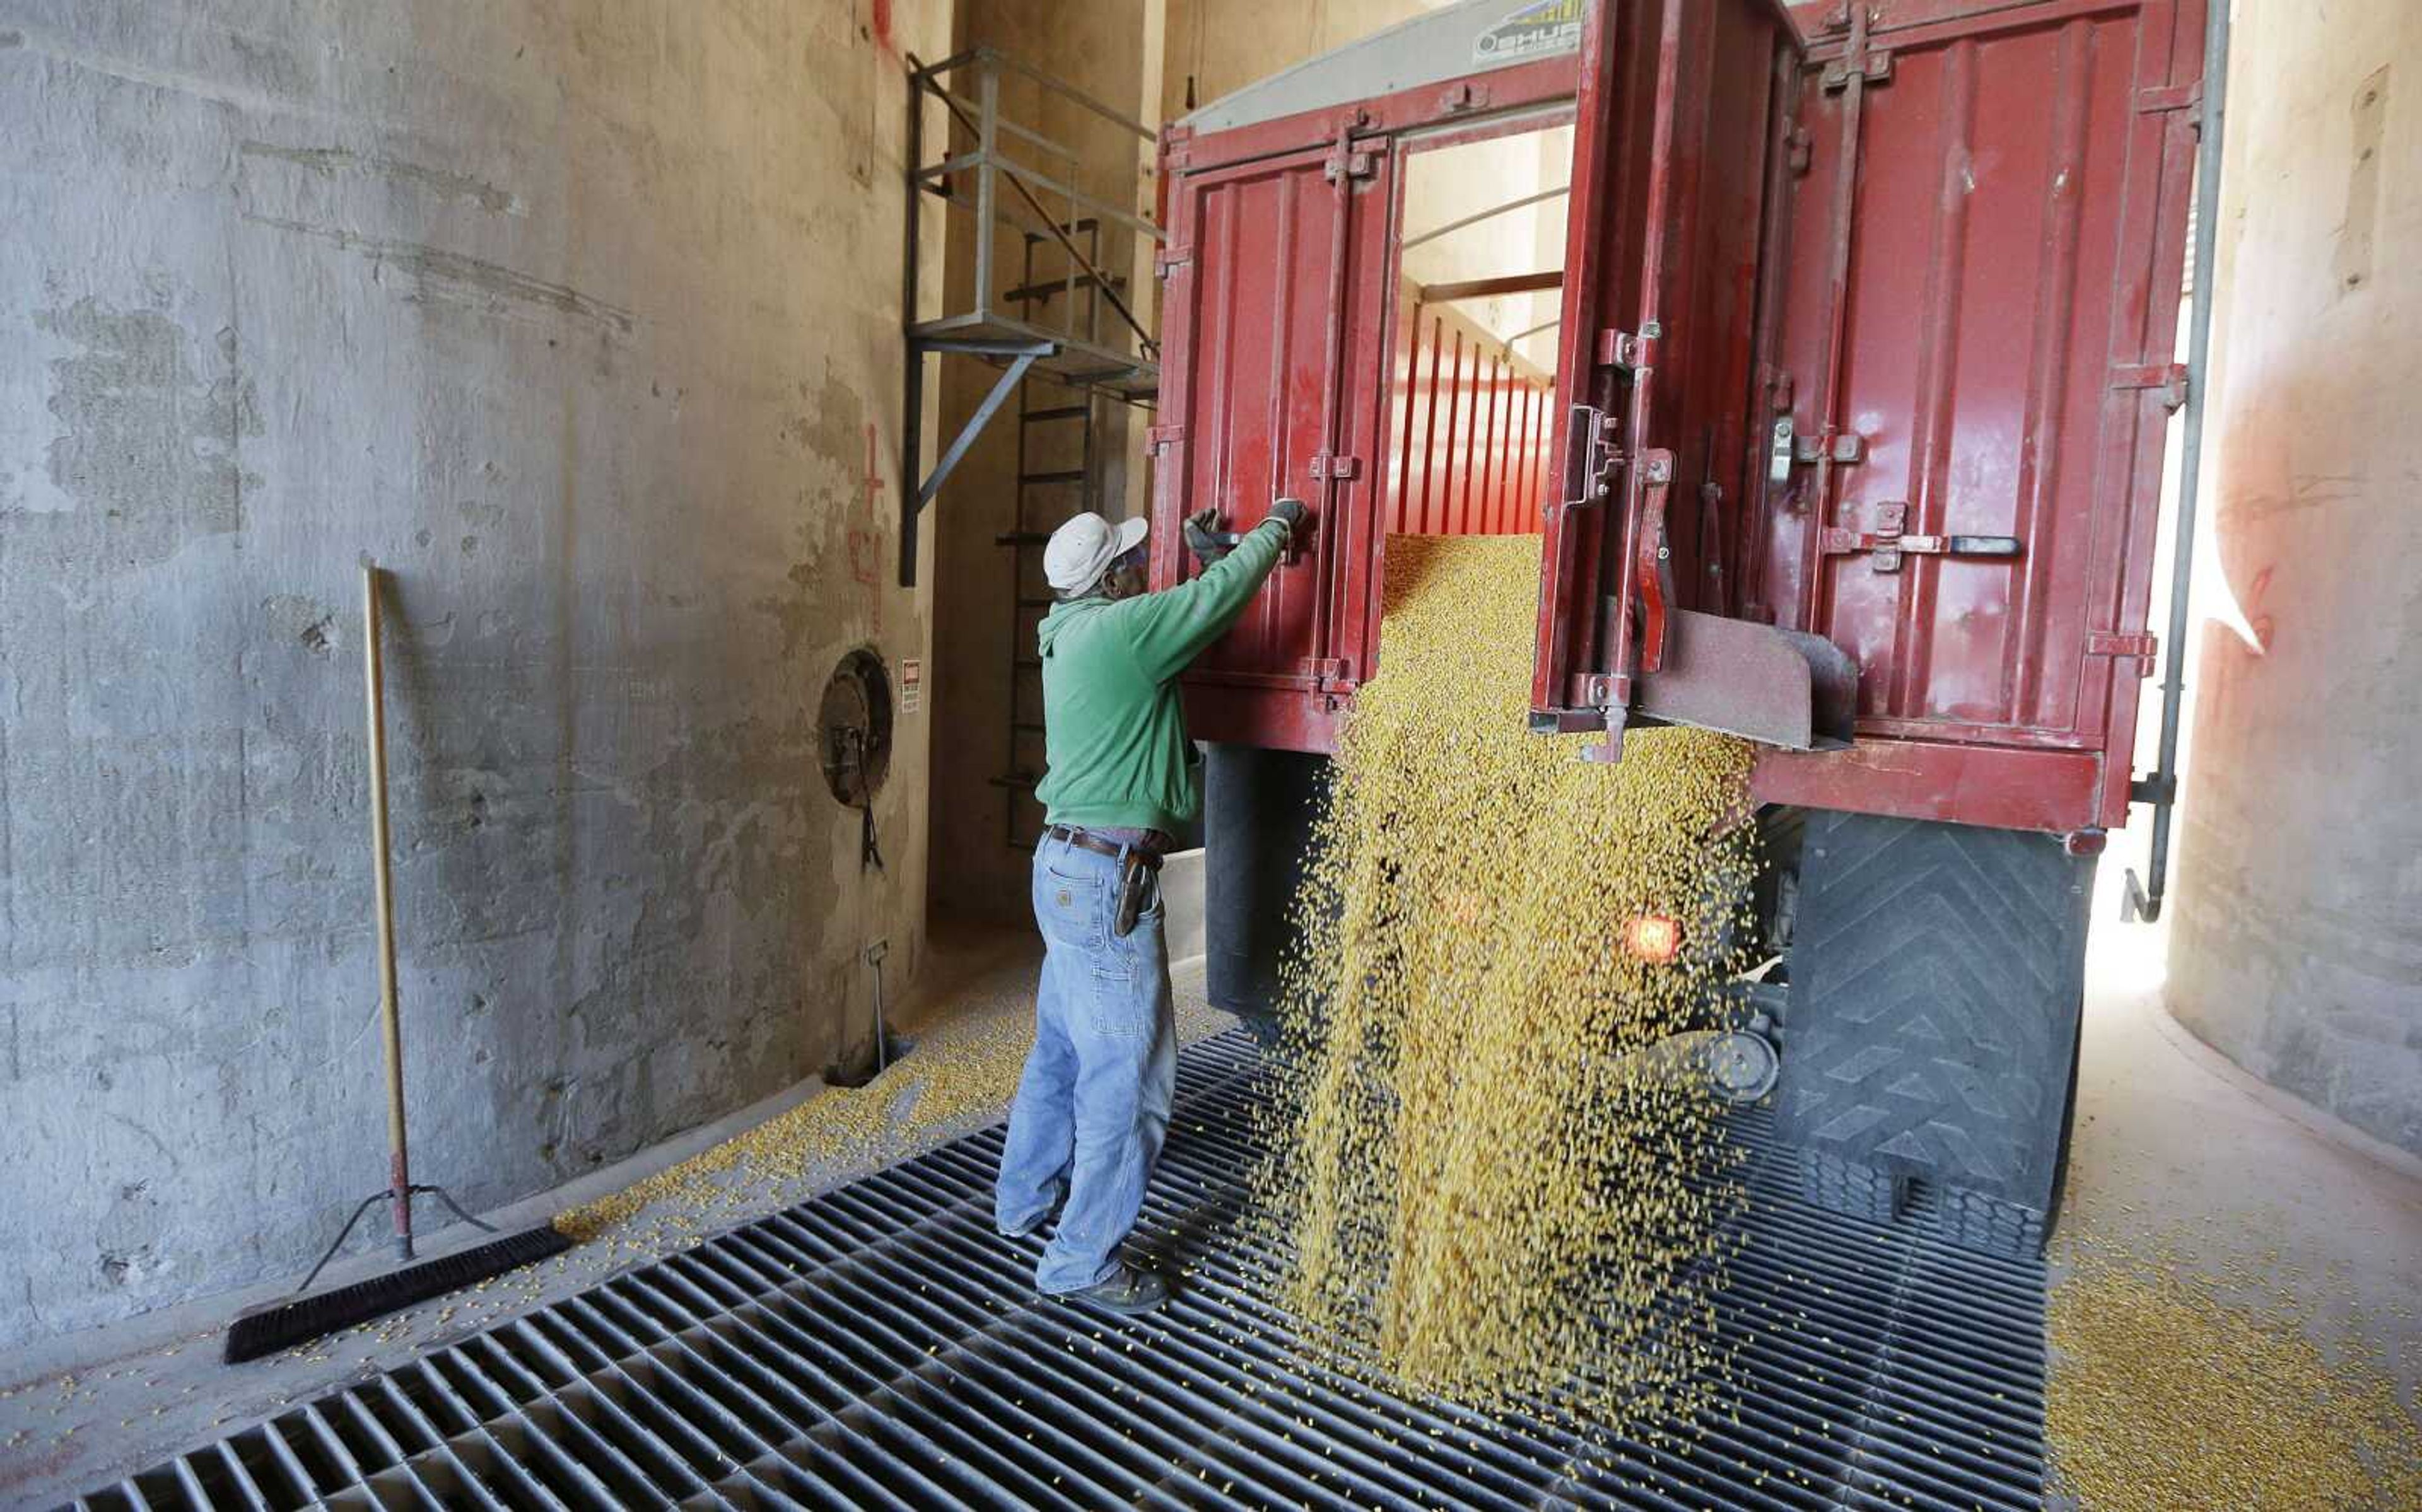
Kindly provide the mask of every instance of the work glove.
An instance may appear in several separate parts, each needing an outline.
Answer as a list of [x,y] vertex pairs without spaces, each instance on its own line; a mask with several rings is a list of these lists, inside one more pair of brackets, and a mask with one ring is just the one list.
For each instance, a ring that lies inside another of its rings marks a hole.
[[1302,500],[1290,497],[1282,497],[1273,502],[1268,518],[1279,520],[1288,528],[1291,541],[1299,541],[1309,533],[1311,518],[1307,506]]
[[1183,531],[1185,543],[1206,569],[1225,557],[1231,548],[1217,538],[1220,514],[1216,507],[1208,507],[1187,518],[1184,522]]

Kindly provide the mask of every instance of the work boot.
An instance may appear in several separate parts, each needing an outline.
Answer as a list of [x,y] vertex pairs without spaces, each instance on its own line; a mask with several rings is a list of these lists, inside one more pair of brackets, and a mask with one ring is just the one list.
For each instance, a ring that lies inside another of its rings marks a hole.
[[1123,1264],[1111,1276],[1090,1286],[1074,1291],[1056,1294],[1058,1300],[1091,1303],[1115,1313],[1132,1315],[1151,1312],[1165,1303],[1169,1294],[1167,1284],[1158,1275]]

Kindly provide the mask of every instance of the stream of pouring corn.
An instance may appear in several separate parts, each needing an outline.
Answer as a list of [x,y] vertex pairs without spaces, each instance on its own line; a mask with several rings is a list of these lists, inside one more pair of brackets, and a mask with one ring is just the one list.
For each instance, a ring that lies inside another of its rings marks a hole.
[[[1653,1046],[1705,1022],[1706,992],[1733,964],[1725,926],[1746,894],[1751,856],[1743,817],[1751,748],[1734,738],[1679,728],[1633,732],[1618,765],[1581,761],[1581,738],[1543,738],[1525,731],[1538,558],[1537,537],[1398,537],[1388,542],[1380,671],[1356,692],[1298,907],[1303,944],[1284,974],[1287,1043],[1258,1192],[1290,1264],[1286,1299],[1317,1346],[1340,1363],[1482,1407],[1518,1397],[1584,1422],[1639,1426],[1686,1417],[1722,1365],[1704,1352],[1723,1216],[1738,1197],[1714,1101],[1700,1080]],[[1623,946],[1626,922],[1653,915],[1683,920],[1685,947],[1671,964],[1646,963]]]

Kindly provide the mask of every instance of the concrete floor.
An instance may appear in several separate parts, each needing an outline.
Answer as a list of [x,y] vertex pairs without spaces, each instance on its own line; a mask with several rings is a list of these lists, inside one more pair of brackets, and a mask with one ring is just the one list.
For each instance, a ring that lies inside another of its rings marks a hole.
[[2089,989],[2070,1177],[2052,1258],[2057,1266],[2085,1257],[2187,1266],[2223,1296],[2266,1315],[2294,1316],[2324,1349],[2354,1346],[2385,1363],[2422,1434],[2422,1161],[2255,1079],[2201,1042],[2162,1009],[2167,928],[2117,924],[2116,865],[2106,867],[2088,959]]
[[[2159,932],[2100,926],[2092,953],[2079,1123],[2056,1266],[2084,1254],[2139,1256],[2147,1266],[2188,1263],[2247,1291],[2247,1303],[2275,1311],[2290,1301],[2324,1346],[2361,1341],[2390,1362],[2409,1412],[2422,1379],[2422,1165],[2247,1079],[2177,1026],[2159,1007]],[[423,1347],[473,1333],[692,1239],[642,1212],[600,1239],[465,1297],[443,1300],[340,1337],[322,1349],[230,1368],[217,1363],[217,1332],[227,1317],[280,1288],[175,1309],[0,1357],[0,1503],[38,1504],[71,1495],[279,1411],[289,1403],[394,1366]],[[1020,1023],[1030,1010],[1033,944],[1022,931],[951,938],[901,1021],[910,1032],[931,1036]],[[525,1225],[659,1171],[817,1095],[812,1081],[627,1162],[492,1217],[506,1228]],[[844,1181],[906,1152],[896,1146],[875,1157],[824,1161],[728,1212],[732,1222]],[[1203,1004],[1200,958],[1175,971],[1184,1033],[1208,1033],[1228,1021]],[[996,1106],[919,1133],[930,1145],[999,1116]],[[370,1257],[338,1281],[373,1272],[381,1262]]]

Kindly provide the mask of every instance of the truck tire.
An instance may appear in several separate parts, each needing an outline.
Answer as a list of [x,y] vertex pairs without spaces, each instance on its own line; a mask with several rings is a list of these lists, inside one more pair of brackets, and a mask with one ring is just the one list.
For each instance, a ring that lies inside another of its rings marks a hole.
[[2069,1121],[2093,858],[2068,856],[2054,836],[1921,820],[1812,811],[1806,826],[1789,959],[1790,1005],[1775,1117],[1778,1138],[1803,1152],[1803,1187],[1818,1205],[1875,1212],[1882,1191],[1922,1185],[1934,1191],[1937,1231],[1953,1242],[2008,1255],[2040,1249],[2057,1196]]
[[1937,1234],[1957,1246],[2001,1255],[2028,1258],[2041,1255],[2057,1228],[2074,1131],[2079,1052],[2071,1051],[2062,1124],[2050,1194],[2044,1207],[2039,1209],[1964,1188],[1951,1187],[1943,1192],[1936,1214]]
[[1896,1220],[1907,1201],[1909,1179],[1869,1165],[1851,1161],[1817,1149],[1800,1150],[1802,1197],[1810,1204],[1833,1214],[1886,1225]]

